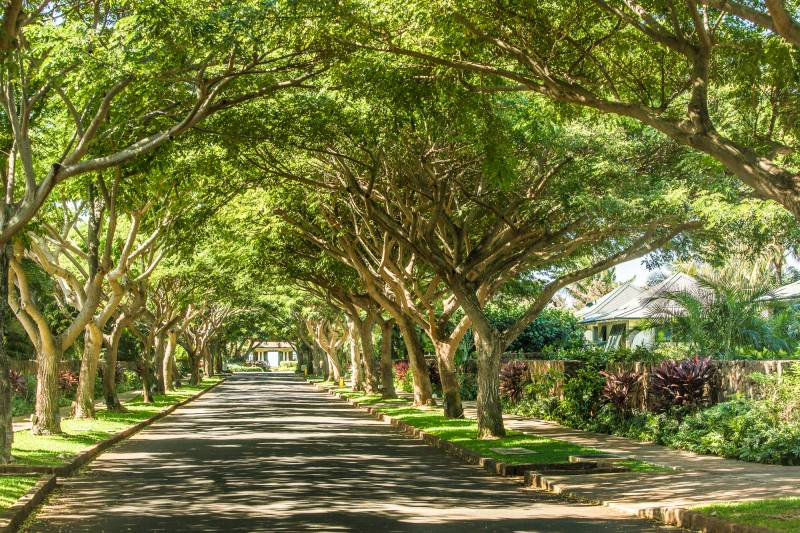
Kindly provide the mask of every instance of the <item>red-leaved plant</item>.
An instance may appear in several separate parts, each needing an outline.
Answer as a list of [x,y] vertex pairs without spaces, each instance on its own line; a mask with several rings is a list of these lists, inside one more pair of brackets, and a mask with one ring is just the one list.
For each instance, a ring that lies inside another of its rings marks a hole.
[[626,414],[632,410],[633,404],[633,400],[640,387],[642,378],[642,373],[637,371],[629,371],[622,370],[615,372],[600,371],[600,374],[605,377],[605,384],[602,393],[602,397],[608,402],[621,414]]
[[406,361],[399,361],[394,364],[394,369],[395,375],[398,381],[403,381],[406,377],[409,370],[409,363]]
[[9,379],[11,387],[13,392],[19,396],[25,396],[28,388],[26,379],[24,375],[20,372],[12,368],[9,372]]
[[706,403],[708,385],[714,377],[715,369],[711,358],[700,358],[696,356],[682,361],[665,361],[653,372],[650,382],[650,394],[656,399],[655,406],[658,410],[664,411],[674,408],[696,408]]
[[75,391],[77,387],[79,380],[79,375],[71,370],[66,370],[59,373],[59,386],[63,393],[67,393]]
[[519,360],[514,360],[502,365],[500,372],[500,387],[499,385],[500,396],[512,403],[518,403],[524,395],[525,387],[530,381],[527,362]]

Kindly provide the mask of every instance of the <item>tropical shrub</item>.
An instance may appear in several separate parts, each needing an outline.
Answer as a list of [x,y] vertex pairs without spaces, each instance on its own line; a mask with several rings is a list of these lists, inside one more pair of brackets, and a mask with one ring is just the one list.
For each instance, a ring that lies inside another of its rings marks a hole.
[[399,361],[394,363],[394,370],[396,381],[396,388],[404,392],[413,392],[413,382],[412,375],[408,361]]
[[518,403],[522,398],[525,391],[525,386],[530,382],[527,362],[519,360],[513,360],[506,363],[501,367],[499,391],[502,398],[511,403]]
[[9,379],[12,391],[16,395],[24,397],[28,391],[28,384],[25,375],[15,369],[11,369],[9,372]]
[[640,388],[642,377],[642,373],[637,371],[631,371],[621,370],[616,372],[612,372],[600,371],[600,375],[605,378],[605,384],[602,391],[602,397],[615,408],[618,413],[625,415],[631,411],[633,407],[633,401]]
[[117,388],[119,392],[121,392],[138,389],[142,387],[141,379],[138,373],[132,370],[125,369],[123,372],[123,380],[119,383]]
[[79,376],[77,373],[70,370],[66,370],[59,373],[59,386],[61,391],[66,394],[73,394],[76,390],[79,380]]
[[434,390],[441,390],[441,377],[439,371],[438,364],[436,360],[431,358],[427,358],[426,363],[428,375],[432,386]]
[[707,401],[708,390],[715,371],[711,358],[700,358],[696,356],[682,361],[666,361],[653,371],[649,386],[649,391],[654,400],[654,407],[659,411],[687,408],[692,409],[702,405]]
[[580,368],[575,375],[566,380],[563,387],[563,399],[560,403],[559,408],[561,420],[571,425],[580,427],[595,416],[602,404],[602,392],[605,385],[605,380],[596,370],[588,368]]

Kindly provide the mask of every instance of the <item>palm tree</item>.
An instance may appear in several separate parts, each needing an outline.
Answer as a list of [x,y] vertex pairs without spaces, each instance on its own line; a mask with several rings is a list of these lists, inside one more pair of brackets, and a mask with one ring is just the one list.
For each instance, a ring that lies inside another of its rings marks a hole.
[[721,268],[715,269],[708,265],[686,264],[678,265],[677,269],[694,277],[697,283],[694,287],[676,291],[664,291],[650,304],[656,321],[670,328],[673,340],[686,343],[691,351],[704,355],[710,355],[721,358],[729,358],[744,349],[768,350],[772,351],[789,350],[792,339],[787,338],[782,318],[770,316],[768,304],[762,298],[776,286],[774,274],[767,259],[754,260],[734,259]]
[[604,271],[570,285],[565,290],[572,300],[574,309],[578,310],[608,293],[622,284],[616,278],[615,267]]

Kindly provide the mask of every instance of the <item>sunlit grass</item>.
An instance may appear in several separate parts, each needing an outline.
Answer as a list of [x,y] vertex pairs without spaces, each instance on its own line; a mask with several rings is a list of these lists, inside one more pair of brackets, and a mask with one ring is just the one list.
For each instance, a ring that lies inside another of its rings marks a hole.
[[139,398],[123,403],[127,411],[120,413],[107,411],[103,409],[97,411],[97,418],[92,420],[82,419],[63,419],[61,425],[63,433],[59,435],[35,436],[28,430],[15,432],[12,453],[18,464],[56,466],[67,461],[85,449],[110,437],[114,434],[151,417],[169,406],[179,402],[218,382],[220,378],[214,377],[206,379],[198,386],[184,385],[177,390],[164,395],[155,395],[153,404],[145,404]]
[[0,511],[6,510],[33,487],[40,477],[34,476],[0,475]]
[[763,527],[774,531],[787,532],[795,532],[800,531],[800,497],[785,497],[746,502],[718,504],[693,508],[692,510],[697,511],[740,524]]
[[[553,464],[568,463],[571,455],[591,455],[603,453],[598,450],[581,446],[567,441],[545,438],[533,434],[509,431],[504,438],[487,440],[478,438],[477,420],[471,419],[449,419],[443,416],[440,409],[415,407],[406,399],[382,400],[379,395],[368,395],[362,392],[355,392],[348,389],[335,389],[341,395],[349,398],[361,405],[374,405],[381,412],[405,422],[428,433],[473,451],[484,457],[488,457],[510,464]],[[620,464],[634,471],[647,472],[665,471],[663,467],[636,460],[626,460]],[[492,449],[511,447],[527,448],[533,451],[529,454],[519,454],[507,455],[498,453]]]

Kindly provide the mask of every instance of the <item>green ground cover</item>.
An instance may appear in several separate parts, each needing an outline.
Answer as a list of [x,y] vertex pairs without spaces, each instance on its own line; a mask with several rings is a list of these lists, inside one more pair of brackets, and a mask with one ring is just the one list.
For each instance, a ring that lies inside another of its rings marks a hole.
[[39,478],[38,476],[0,475],[0,511],[5,511],[32,487],[33,487]]
[[[351,399],[362,405],[377,405],[379,411],[464,448],[474,451],[482,456],[513,464],[541,464],[568,463],[570,455],[587,455],[601,453],[600,451],[567,442],[514,431],[509,431],[504,439],[478,440],[477,421],[473,419],[448,419],[443,416],[440,409],[414,407],[406,400],[401,399],[389,400],[382,400],[379,395],[369,395],[346,388],[336,388],[335,391],[344,397]],[[663,467],[635,460],[630,460],[622,463],[633,471],[646,472],[666,471]],[[531,449],[533,453],[508,455],[497,453],[493,448],[509,448],[516,447]]]
[[185,385],[165,395],[155,395],[153,404],[145,404],[138,398],[124,404],[127,410],[121,413],[109,412],[103,409],[97,411],[97,418],[93,420],[73,419],[62,419],[62,435],[34,436],[27,430],[14,433],[12,452],[18,464],[54,466],[61,464],[78,454],[84,449],[110,437],[114,434],[151,417],[169,406],[179,402],[218,382],[220,378],[214,377],[206,379],[198,386]]
[[741,524],[761,527],[781,532],[795,532],[800,531],[800,498],[794,497],[759,500],[755,501],[712,505],[694,508],[693,510]]

